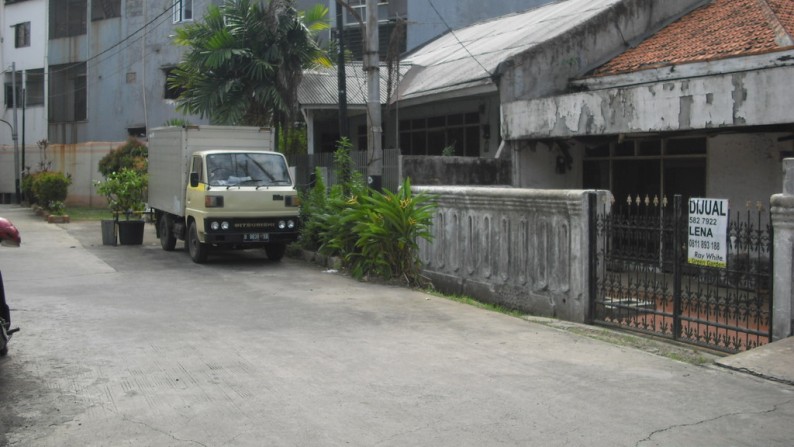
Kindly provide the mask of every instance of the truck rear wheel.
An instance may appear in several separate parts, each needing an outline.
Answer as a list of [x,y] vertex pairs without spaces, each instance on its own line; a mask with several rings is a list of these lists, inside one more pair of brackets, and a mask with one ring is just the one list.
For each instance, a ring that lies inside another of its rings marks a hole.
[[280,243],[272,243],[265,246],[265,251],[269,259],[275,262],[280,261],[283,257],[285,253],[286,249],[286,244]]
[[159,237],[162,249],[166,251],[174,251],[176,244],[176,238],[173,232],[172,227],[172,220],[167,214],[163,214],[160,218],[158,225],[159,233]]
[[198,234],[195,222],[191,222],[188,234],[188,239],[187,243],[188,251],[193,262],[200,264],[206,262],[208,255],[208,248],[206,244],[201,243],[198,237]]

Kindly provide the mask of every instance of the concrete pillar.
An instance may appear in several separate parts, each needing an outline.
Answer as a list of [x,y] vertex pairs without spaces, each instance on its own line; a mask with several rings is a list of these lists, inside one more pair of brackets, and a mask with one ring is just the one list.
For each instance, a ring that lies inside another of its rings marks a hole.
[[773,287],[774,291],[772,315],[773,325],[773,340],[779,340],[793,335],[794,321],[794,288],[792,284],[794,279],[794,160],[790,158],[783,161],[784,176],[782,193],[771,196],[772,220],[774,235],[774,280]]

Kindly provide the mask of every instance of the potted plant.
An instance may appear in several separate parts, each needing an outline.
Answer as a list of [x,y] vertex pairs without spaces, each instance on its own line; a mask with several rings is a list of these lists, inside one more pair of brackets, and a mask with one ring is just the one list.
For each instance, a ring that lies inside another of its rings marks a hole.
[[104,196],[113,215],[118,231],[119,242],[123,245],[138,245],[142,243],[145,222],[141,217],[144,210],[147,193],[148,179],[147,175],[134,169],[124,168],[119,171],[108,174],[104,181],[97,182],[96,186],[98,193]]

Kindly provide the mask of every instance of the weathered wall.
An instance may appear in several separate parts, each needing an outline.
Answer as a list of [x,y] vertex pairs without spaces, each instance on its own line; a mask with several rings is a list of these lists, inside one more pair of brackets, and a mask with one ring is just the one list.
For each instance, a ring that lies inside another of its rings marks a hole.
[[[524,188],[571,189],[582,189],[583,166],[582,162],[585,146],[572,140],[558,142],[520,141],[511,141],[507,142],[513,153],[515,170],[522,175],[514,175],[514,181],[513,186]],[[558,157],[568,160],[570,164],[566,163],[564,172],[557,170]]]
[[463,185],[474,186],[495,185],[510,186],[512,182],[512,164],[510,160],[504,160],[463,157],[429,156],[402,156],[401,161],[401,178],[410,178],[413,185]]
[[794,119],[794,89],[788,88],[794,76],[794,66],[781,66],[772,68],[695,78],[679,79],[515,102],[502,105],[503,137],[508,140],[632,133],[677,131],[791,123]]
[[505,63],[500,70],[504,74],[499,84],[502,104],[524,99],[538,98],[567,91],[569,80],[577,78],[608,61],[630,47],[633,43],[651,35],[685,13],[707,2],[703,0],[670,0],[651,2],[644,0],[622,0],[609,7],[596,18],[573,28],[566,33],[537,46]]
[[707,180],[707,196],[728,199],[733,211],[746,210],[746,206],[749,201],[753,210],[759,201],[767,208],[769,196],[780,191],[782,179],[781,159],[783,154],[794,149],[794,141],[778,141],[779,137],[789,135],[778,133],[755,133],[751,134],[722,134],[708,139]]
[[[66,203],[70,205],[97,207],[102,207],[106,205],[105,199],[97,194],[94,186],[95,182],[104,179],[98,171],[98,164],[100,159],[124,142],[101,142],[75,145],[50,145],[46,150],[46,158],[43,157],[37,146],[28,146],[26,152],[26,164],[32,167],[34,173],[41,161],[51,162],[51,170],[59,171],[71,176],[72,182],[69,188]],[[13,146],[3,145],[0,149],[0,193],[14,193],[13,170]]]
[[579,190],[537,190],[506,188],[442,187],[420,186],[412,188],[417,192],[432,194],[438,198],[438,208],[434,218],[434,241],[421,243],[420,253],[425,273],[439,289],[449,293],[464,294],[488,302],[534,314],[581,322],[588,319],[588,251],[587,192]]
[[794,159],[786,159],[783,163],[783,192],[771,197],[772,207],[772,217],[774,233],[774,248],[773,319],[772,323],[773,333],[773,339],[777,340],[794,335],[794,209]]

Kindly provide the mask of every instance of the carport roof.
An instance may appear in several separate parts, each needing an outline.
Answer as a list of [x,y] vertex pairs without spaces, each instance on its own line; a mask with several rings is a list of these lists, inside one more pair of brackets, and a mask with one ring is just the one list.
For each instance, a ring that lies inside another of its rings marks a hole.
[[[338,79],[337,66],[327,68],[320,68],[304,71],[303,76],[298,92],[298,100],[301,107],[318,109],[327,108],[337,109],[339,103],[338,98]],[[353,62],[347,64],[345,68],[346,78],[347,100],[348,105],[353,108],[365,108],[367,100],[366,72],[364,72],[362,62]],[[380,104],[386,104],[388,97],[389,72],[387,64],[381,64],[379,73],[380,77]],[[402,78],[409,69],[408,65],[400,65],[400,78]],[[393,75],[392,85],[396,85],[397,79],[396,71]]]

